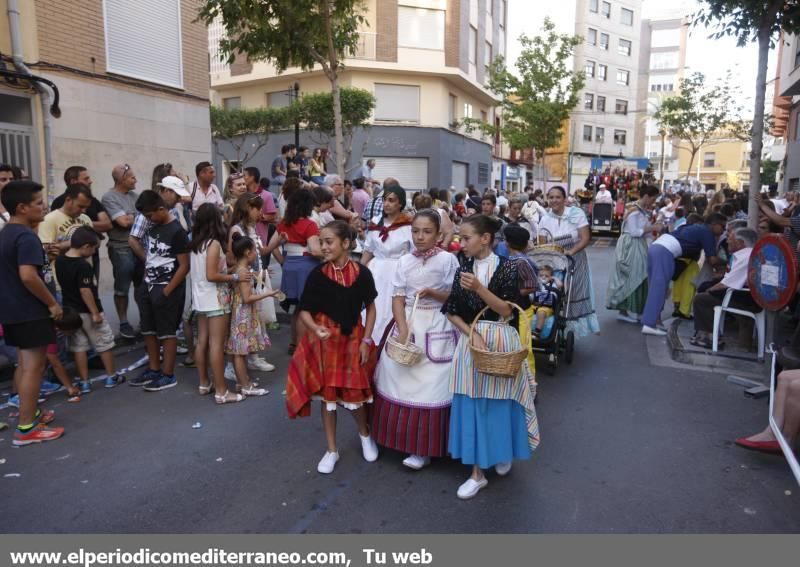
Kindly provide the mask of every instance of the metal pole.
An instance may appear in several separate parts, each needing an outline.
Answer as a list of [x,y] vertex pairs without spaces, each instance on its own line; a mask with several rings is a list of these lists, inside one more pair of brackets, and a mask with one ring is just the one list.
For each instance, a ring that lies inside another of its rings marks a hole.
[[568,152],[568,161],[567,184],[567,194],[570,195],[572,194],[571,187],[572,178],[573,160],[573,156],[574,134],[575,128],[574,121],[570,121],[570,140]]
[[[299,121],[295,121],[294,128],[295,146],[299,148],[300,142],[300,126]],[[299,83],[295,82],[293,86],[293,96],[296,103],[299,98]]]
[[664,188],[664,181],[665,159],[665,145],[666,131],[662,129],[659,133],[661,136],[661,148],[660,171],[660,180],[659,182],[660,190],[663,194]]

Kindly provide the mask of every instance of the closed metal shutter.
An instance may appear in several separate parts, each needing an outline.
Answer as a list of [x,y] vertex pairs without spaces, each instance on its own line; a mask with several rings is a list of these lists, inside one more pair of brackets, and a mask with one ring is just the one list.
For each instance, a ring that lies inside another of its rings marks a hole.
[[375,83],[374,92],[376,101],[374,113],[375,120],[380,121],[401,122],[418,123],[420,115],[420,90],[419,86],[380,84]]
[[370,156],[363,156],[363,163],[366,164],[367,160],[372,159],[376,160],[376,165],[373,171],[373,178],[382,183],[385,178],[390,177],[396,178],[402,187],[409,190],[420,190],[428,188],[428,162],[427,158],[401,158]]
[[468,186],[468,164],[453,161],[452,164],[452,178],[451,185],[455,187],[457,191],[462,191]]
[[183,89],[182,62],[181,21],[180,0],[103,0],[107,64],[107,71],[147,81]]

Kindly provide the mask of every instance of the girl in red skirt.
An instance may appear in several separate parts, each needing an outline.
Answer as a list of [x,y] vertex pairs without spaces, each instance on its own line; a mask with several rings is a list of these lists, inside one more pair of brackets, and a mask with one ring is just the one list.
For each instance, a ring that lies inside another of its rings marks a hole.
[[[307,331],[290,361],[287,388],[287,407],[290,418],[310,415],[311,400],[320,400],[322,417],[328,449],[317,466],[318,473],[332,473],[339,458],[336,441],[336,411],[338,405],[352,411],[359,430],[363,457],[371,463],[378,458],[377,445],[370,435],[365,404],[373,401],[370,379],[372,368],[369,363],[375,346],[370,337],[374,326],[376,313],[374,303],[377,293],[371,272],[365,267],[351,260],[350,255],[356,243],[356,231],[344,221],[334,221],[321,229],[320,242],[325,263],[315,268],[308,276],[299,305],[300,319]],[[361,324],[361,312],[366,308],[366,324]]]

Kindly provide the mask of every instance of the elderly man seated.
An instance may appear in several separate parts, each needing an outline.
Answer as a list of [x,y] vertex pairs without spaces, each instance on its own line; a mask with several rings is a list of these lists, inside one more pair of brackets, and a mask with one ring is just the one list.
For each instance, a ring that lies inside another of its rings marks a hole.
[[755,302],[746,287],[749,260],[754,245],[758,238],[755,230],[747,228],[738,228],[733,233],[733,238],[728,238],[728,248],[731,258],[729,270],[719,283],[715,284],[704,292],[696,295],[693,304],[696,336],[691,340],[691,344],[705,348],[712,348],[711,334],[713,330],[714,307],[721,305],[728,289],[734,289],[729,305],[735,308],[756,312],[761,309]]

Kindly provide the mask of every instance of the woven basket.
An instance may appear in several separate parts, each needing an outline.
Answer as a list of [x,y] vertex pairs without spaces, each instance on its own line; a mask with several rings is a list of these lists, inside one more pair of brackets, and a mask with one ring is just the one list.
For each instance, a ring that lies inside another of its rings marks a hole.
[[[529,352],[528,348],[509,352],[494,352],[477,349],[472,345],[471,339],[469,347],[473,358],[475,369],[482,373],[505,378],[515,378],[518,374],[522,365],[527,358]],[[475,327],[481,316],[490,308],[486,306],[477,314],[470,327],[470,338],[475,331]],[[522,314],[525,313],[519,306],[513,303],[508,303]]]
[[412,334],[411,329],[419,298],[418,293],[415,298],[411,313],[407,324],[409,331],[404,343],[399,342],[391,336],[386,339],[385,350],[388,357],[399,364],[406,366],[413,366],[420,362],[423,355],[423,349],[410,341]]

